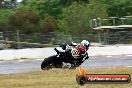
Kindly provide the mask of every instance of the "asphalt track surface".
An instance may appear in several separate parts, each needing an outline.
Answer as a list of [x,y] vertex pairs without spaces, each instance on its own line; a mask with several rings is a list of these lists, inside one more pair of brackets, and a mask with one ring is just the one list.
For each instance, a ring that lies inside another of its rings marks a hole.
[[[82,64],[82,66],[84,66],[88,68],[101,68],[112,67],[119,66],[132,67],[132,55],[124,55],[120,56],[101,56],[91,57]],[[41,70],[40,67],[41,64],[43,60],[41,59],[37,59],[33,60],[22,60],[6,61],[0,61],[0,74],[7,74],[18,73],[32,71],[37,70]]]

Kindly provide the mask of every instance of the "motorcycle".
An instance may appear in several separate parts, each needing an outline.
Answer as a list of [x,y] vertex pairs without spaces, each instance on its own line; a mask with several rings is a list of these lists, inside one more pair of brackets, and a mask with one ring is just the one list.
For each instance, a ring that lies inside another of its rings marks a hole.
[[42,70],[54,68],[74,68],[80,66],[85,60],[89,58],[88,55],[88,53],[86,52],[80,55],[79,54],[78,50],[75,48],[77,46],[75,45],[70,46],[72,45],[62,45],[61,47],[57,47],[53,49],[57,52],[57,54],[44,59],[44,60],[41,64],[41,68]]

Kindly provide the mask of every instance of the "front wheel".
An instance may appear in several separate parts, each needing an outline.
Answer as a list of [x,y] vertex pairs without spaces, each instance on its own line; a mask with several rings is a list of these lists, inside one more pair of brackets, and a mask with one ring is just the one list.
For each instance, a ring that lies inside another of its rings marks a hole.
[[50,56],[52,57],[45,58],[43,62],[41,64],[41,69],[43,70],[51,68],[53,66],[53,62],[56,57],[57,56]]

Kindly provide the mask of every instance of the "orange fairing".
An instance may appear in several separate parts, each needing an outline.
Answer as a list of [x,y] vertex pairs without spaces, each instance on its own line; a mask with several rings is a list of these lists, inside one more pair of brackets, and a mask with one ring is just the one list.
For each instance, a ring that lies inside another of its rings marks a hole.
[[77,70],[77,75],[80,76],[85,76],[86,72],[80,65]]

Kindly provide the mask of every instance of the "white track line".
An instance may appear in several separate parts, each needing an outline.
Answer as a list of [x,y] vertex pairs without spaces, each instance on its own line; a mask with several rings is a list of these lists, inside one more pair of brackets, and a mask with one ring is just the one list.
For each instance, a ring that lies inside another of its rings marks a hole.
[[41,60],[42,61],[44,59],[34,59],[40,61]]
[[105,56],[108,57],[114,57],[112,56]]
[[125,55],[128,56],[132,56],[132,55]]
[[132,67],[132,66],[125,66],[128,67]]

